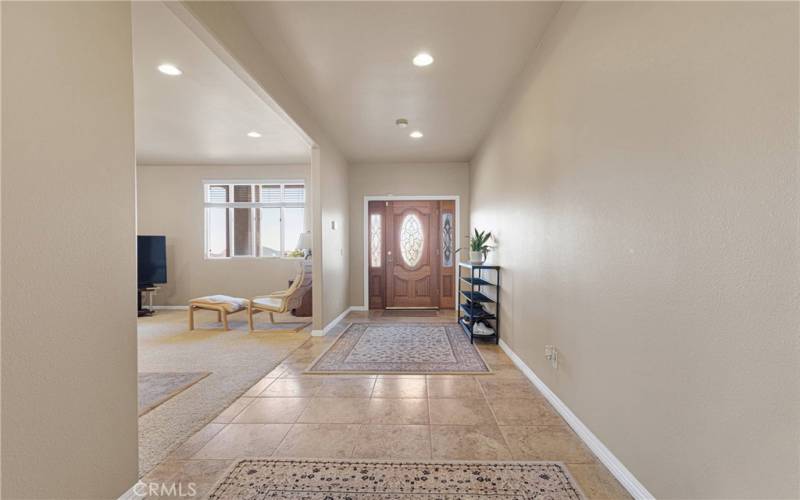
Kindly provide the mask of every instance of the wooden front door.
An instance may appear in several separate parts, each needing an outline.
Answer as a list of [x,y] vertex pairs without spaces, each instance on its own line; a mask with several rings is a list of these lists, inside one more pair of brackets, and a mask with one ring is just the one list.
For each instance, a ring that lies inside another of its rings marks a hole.
[[369,309],[396,308],[453,308],[455,300],[454,271],[456,263],[454,233],[455,202],[447,200],[437,201],[370,201],[368,207],[367,249],[368,287]]
[[438,223],[439,213],[438,202],[428,201],[394,201],[387,209],[387,226],[386,230],[387,244],[387,307],[406,307],[410,308],[439,307],[438,262]]

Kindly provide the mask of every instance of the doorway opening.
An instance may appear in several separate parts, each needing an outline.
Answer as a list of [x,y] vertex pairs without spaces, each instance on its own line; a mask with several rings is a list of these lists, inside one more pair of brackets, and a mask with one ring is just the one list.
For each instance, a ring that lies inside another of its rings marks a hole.
[[457,257],[456,252],[459,235],[459,196],[392,196],[388,197],[365,197],[364,208],[364,230],[365,250],[364,277],[365,303],[369,309],[433,309],[454,309],[456,302]]

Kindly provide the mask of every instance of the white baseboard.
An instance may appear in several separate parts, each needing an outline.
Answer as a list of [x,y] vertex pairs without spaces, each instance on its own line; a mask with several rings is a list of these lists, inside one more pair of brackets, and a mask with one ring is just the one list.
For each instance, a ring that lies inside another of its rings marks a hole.
[[153,308],[155,310],[188,310],[188,306],[186,305],[154,305]]
[[636,499],[653,499],[654,497],[645,487],[599,439],[569,408],[513,351],[504,341],[500,340],[500,346],[514,363],[539,390],[568,424],[629,493]]
[[346,309],[338,316],[330,322],[321,330],[312,330],[311,333],[312,336],[323,336],[327,334],[333,327],[346,317],[346,315],[353,311],[364,311],[368,309],[364,306],[351,306]]

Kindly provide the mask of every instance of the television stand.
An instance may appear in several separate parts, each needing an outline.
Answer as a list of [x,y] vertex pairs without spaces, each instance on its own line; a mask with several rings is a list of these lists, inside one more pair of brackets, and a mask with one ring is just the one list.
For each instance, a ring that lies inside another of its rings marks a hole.
[[[146,286],[139,286],[137,290],[137,317],[146,317],[154,315],[153,300],[153,296],[156,295],[160,287],[151,285]],[[142,295],[144,292],[148,297],[148,308],[142,308]]]

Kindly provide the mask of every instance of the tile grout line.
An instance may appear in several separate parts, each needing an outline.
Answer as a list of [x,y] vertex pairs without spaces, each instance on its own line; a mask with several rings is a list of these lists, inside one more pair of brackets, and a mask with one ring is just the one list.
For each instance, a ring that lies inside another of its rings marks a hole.
[[486,403],[490,410],[492,414],[494,419],[494,423],[498,430],[512,459],[515,459],[514,452],[506,436],[501,427],[494,409],[489,398],[486,390],[482,384],[478,383],[480,389],[484,396]]
[[430,406],[430,392],[428,388],[428,380],[426,375],[425,381],[426,387],[426,395],[428,396],[425,400],[426,407],[427,411],[428,421],[428,431],[430,447],[430,459],[433,460],[434,448],[432,432],[433,430],[431,415]]
[[353,441],[353,446],[348,457],[346,458],[351,458],[349,459],[355,458],[355,451],[358,445],[358,438],[361,434],[361,431],[364,425],[365,424],[358,424],[358,427],[356,435]]
[[289,428],[280,441],[275,447],[270,455],[271,458],[275,458],[277,452],[285,441],[288,436],[294,428],[296,424],[297,423],[292,423]]
[[[302,414],[302,411],[294,420],[291,424],[289,428],[280,441],[275,447],[269,457],[276,457],[276,454],[282,444],[284,443],[291,432],[295,427],[299,419]],[[305,407],[304,409],[303,411],[305,411]]]

